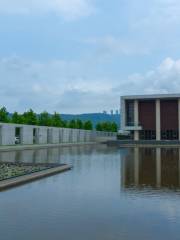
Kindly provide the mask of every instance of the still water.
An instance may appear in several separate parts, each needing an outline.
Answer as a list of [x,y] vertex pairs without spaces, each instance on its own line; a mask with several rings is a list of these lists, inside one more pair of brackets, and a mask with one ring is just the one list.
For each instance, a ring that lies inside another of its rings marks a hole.
[[122,240],[180,240],[180,149],[123,148],[125,149],[106,147],[104,144],[99,146],[90,146],[62,148],[57,148],[0,153],[0,161],[13,162],[11,161],[36,162],[46,162],[67,163],[71,164],[75,167],[70,171],[34,182],[0,193],[0,239],[5,240]]

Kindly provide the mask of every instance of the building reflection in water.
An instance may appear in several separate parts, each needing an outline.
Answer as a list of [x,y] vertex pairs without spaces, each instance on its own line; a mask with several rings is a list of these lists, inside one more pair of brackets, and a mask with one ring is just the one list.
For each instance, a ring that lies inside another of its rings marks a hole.
[[180,188],[180,149],[176,148],[177,149],[163,148],[133,148],[129,149],[128,153],[124,156],[122,160],[121,177],[122,188],[125,189],[134,187],[139,188],[149,187],[156,188]]
[[[55,148],[33,149],[35,150],[23,150],[4,152],[0,152],[0,162],[21,163],[19,162],[28,163],[67,163],[72,164],[73,160],[74,159],[78,158],[82,155],[83,157],[84,155],[91,156],[91,155],[93,151],[94,147],[90,145],[89,147],[88,145],[83,147],[79,146],[78,146]],[[98,151],[103,151],[104,147],[100,147]]]

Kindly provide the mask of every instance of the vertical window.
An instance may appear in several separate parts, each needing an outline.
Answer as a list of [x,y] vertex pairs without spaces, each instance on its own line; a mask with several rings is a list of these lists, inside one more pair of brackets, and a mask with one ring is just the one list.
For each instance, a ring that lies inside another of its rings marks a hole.
[[134,101],[126,101],[126,122],[127,126],[133,126],[134,124]]

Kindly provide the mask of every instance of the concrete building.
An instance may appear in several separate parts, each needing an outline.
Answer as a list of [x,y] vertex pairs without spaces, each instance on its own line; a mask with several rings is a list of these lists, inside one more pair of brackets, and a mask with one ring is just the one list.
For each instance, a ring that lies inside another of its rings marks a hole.
[[29,125],[16,124],[0,123],[0,146],[18,145],[30,145],[37,144],[35,145],[54,144],[70,144],[93,142],[101,142],[111,140],[115,140],[117,134],[109,132],[100,132],[92,130],[93,131],[78,129],[60,128],[52,127]]
[[180,140],[180,94],[165,94],[161,95],[151,95],[129,96],[121,96],[121,132],[129,132],[131,136],[134,140],[158,140],[156,141],[165,140]]

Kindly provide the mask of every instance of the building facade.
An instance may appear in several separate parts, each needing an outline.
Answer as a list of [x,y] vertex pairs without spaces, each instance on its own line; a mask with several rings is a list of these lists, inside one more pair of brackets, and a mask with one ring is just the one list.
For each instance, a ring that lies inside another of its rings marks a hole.
[[131,136],[134,140],[158,140],[156,141],[165,140],[180,140],[180,94],[165,94],[161,95],[151,95],[129,96],[121,96],[121,132],[129,132]]

